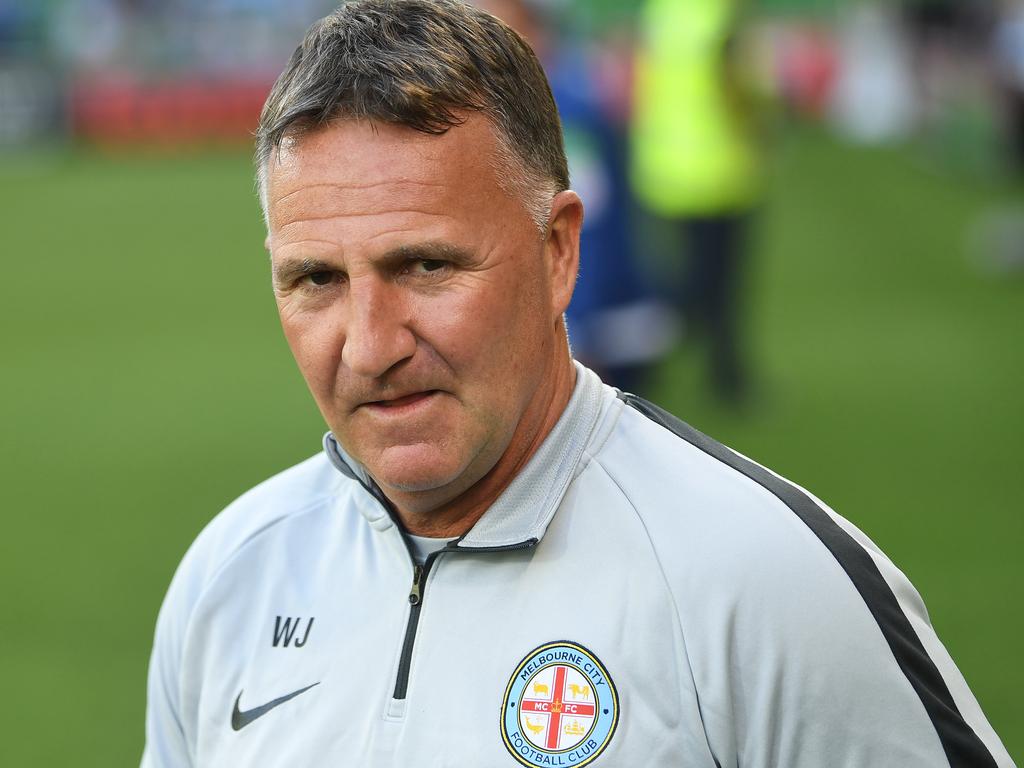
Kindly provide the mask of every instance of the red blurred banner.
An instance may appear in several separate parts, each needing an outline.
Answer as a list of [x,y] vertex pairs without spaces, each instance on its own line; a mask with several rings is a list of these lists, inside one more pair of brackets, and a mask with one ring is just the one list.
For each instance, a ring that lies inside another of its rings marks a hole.
[[110,77],[75,81],[69,92],[69,119],[73,135],[100,143],[183,144],[213,141],[232,143],[251,141],[263,103],[273,83],[267,81],[182,79],[147,82],[125,78]]

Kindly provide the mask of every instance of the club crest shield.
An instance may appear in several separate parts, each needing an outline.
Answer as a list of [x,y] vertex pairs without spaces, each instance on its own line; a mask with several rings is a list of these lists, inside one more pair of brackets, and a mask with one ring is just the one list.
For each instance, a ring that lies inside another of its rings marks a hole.
[[604,666],[592,652],[575,642],[559,641],[543,645],[530,652],[520,663],[511,677],[503,700],[501,728],[504,745],[520,763],[527,766],[585,766],[601,754],[612,738],[618,721],[619,705],[616,689]]

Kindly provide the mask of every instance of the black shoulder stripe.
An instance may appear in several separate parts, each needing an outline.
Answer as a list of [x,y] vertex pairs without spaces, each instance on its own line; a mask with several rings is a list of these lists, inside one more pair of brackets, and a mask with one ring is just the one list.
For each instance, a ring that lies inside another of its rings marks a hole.
[[787,505],[825,545],[849,576],[879,626],[899,665],[922,702],[938,734],[951,768],[978,768],[998,765],[989,750],[960,713],[943,678],[899,605],[896,597],[866,550],[839,526],[830,515],[796,487],[781,480],[763,468],[739,456],[664,410],[634,395],[620,394],[620,398],[628,405],[709,455],[747,476],[765,488]]

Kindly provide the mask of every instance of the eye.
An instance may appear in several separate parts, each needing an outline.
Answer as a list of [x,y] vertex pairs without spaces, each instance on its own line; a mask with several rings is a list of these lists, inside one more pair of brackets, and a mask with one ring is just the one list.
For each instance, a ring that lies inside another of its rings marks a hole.
[[409,271],[415,273],[429,273],[438,271],[442,269],[446,266],[447,262],[435,259],[417,259],[410,262]]
[[317,286],[324,286],[330,284],[333,280],[333,273],[326,271],[320,271],[316,272],[312,272],[306,276],[311,283]]
[[317,270],[303,275],[299,278],[298,282],[300,286],[310,290],[313,290],[329,286],[337,281],[338,277],[336,272],[329,270]]

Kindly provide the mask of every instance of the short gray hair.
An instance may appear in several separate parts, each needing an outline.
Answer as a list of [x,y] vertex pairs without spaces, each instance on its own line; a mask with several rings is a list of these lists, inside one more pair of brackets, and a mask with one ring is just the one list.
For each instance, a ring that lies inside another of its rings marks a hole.
[[311,26],[274,85],[264,106],[257,131],[255,159],[260,200],[266,214],[266,173],[273,154],[285,138],[320,128],[337,118],[365,119],[406,126],[425,133],[439,135],[464,122],[465,112],[479,112],[491,122],[497,143],[496,178],[506,192],[521,199],[541,232],[546,228],[552,197],[570,186],[559,115],[545,73],[531,48],[516,32],[490,14],[458,0],[352,0]]

